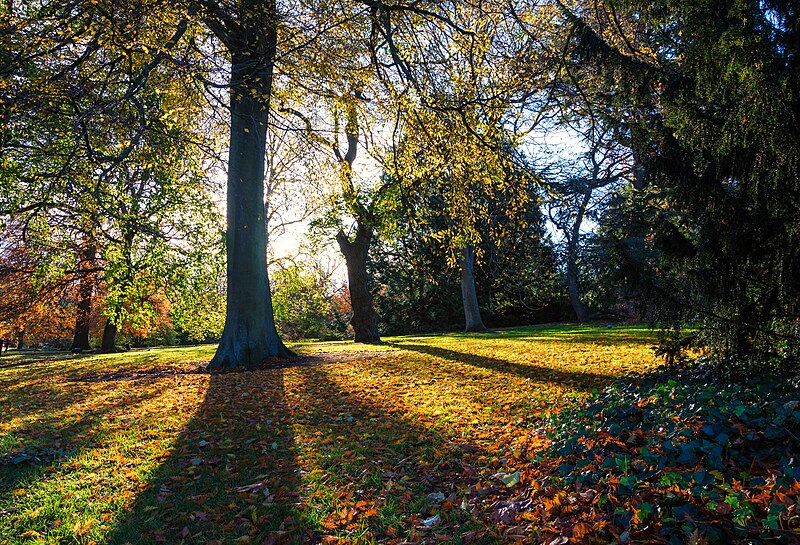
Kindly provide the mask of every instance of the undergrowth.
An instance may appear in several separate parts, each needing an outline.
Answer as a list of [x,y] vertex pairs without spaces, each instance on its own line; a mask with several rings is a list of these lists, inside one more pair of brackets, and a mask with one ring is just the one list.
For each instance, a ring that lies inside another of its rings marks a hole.
[[757,377],[746,384],[725,382],[715,378],[704,365],[696,364],[681,371],[665,369],[635,377],[627,377],[575,407],[569,408],[547,420],[541,432],[551,444],[538,452],[526,448],[526,438],[515,444],[516,462],[524,467],[522,485],[515,498],[496,504],[495,513],[505,508],[507,527],[526,520],[528,534],[576,542],[665,543],[673,545],[688,543],[797,543],[800,536],[797,501],[800,490],[800,395],[794,383]]

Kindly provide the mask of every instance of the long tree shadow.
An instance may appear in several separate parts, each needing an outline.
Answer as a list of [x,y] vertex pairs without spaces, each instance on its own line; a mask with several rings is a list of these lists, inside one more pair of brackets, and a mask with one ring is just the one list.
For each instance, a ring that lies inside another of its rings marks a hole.
[[[510,470],[501,459],[479,445],[465,445],[462,431],[417,408],[414,399],[396,399],[353,362],[339,365],[307,365],[283,369],[208,375],[187,374],[114,376],[96,375],[93,393],[105,392],[104,404],[70,427],[59,428],[56,418],[42,417],[54,435],[72,435],[87,448],[115,437],[103,437],[107,419],[131,427],[154,428],[146,440],[157,445],[152,456],[139,443],[125,447],[138,451],[139,474],[128,482],[128,491],[114,480],[112,493],[129,492],[132,502],[126,510],[108,513],[104,538],[111,544],[178,543],[317,543],[332,535],[352,541],[433,541],[494,543],[499,540],[487,519],[477,508],[492,473]],[[130,403],[130,412],[147,403],[145,414],[129,421],[120,421],[122,403]],[[162,417],[172,429],[157,420],[160,411],[182,411],[181,418]],[[44,533],[59,514],[54,510],[51,520],[39,521],[34,529]],[[436,355],[465,358],[470,355],[436,348]],[[114,473],[129,471],[120,461],[109,461]],[[78,372],[71,379],[95,379]],[[367,365],[380,366],[380,358]]]
[[599,325],[575,325],[536,326],[527,328],[500,330],[497,337],[501,339],[529,343],[533,342],[550,344],[565,343],[583,343],[604,346],[628,346],[632,345],[651,346],[656,343],[655,334],[652,329],[641,327],[622,326],[618,327]]
[[[306,500],[305,519],[331,536],[352,538],[357,535],[367,542],[384,542],[391,539],[412,543],[435,542],[459,543],[468,537],[474,543],[494,543],[493,526],[484,519],[456,506],[477,494],[475,485],[481,480],[485,453],[475,445],[465,445],[461,437],[447,435],[435,422],[414,414],[396,400],[386,397],[380,389],[349,382],[346,376],[334,380],[335,369],[327,366],[295,368],[300,379],[292,394],[303,409],[298,415],[297,425],[305,440],[298,450],[303,468],[310,473],[303,490]],[[436,517],[437,521],[428,528],[421,521]]]
[[[20,451],[16,458],[24,455],[26,450],[66,450],[66,446],[61,444],[71,442],[71,438],[79,438],[83,443],[92,442],[85,439],[107,423],[109,413],[125,409],[132,411],[137,406],[162,394],[154,385],[160,378],[174,378],[177,374],[197,372],[193,370],[150,369],[143,365],[143,369],[135,369],[122,372],[103,372],[86,366],[76,365],[65,369],[50,369],[39,372],[20,371],[0,377],[0,422],[7,425],[0,428],[0,466],[9,457]],[[19,419],[25,423],[21,426],[13,422]]]
[[538,382],[552,382],[562,384],[580,391],[589,391],[593,388],[606,385],[616,377],[612,374],[598,373],[587,371],[567,371],[551,367],[534,364],[521,364],[502,359],[481,355],[466,353],[439,347],[408,343],[390,343],[389,345],[398,348],[417,352],[455,362],[494,371],[514,374]]
[[298,510],[298,480],[292,419],[296,408],[288,403],[285,394],[284,369],[265,371],[215,374],[210,377],[204,399],[172,446],[169,457],[149,477],[146,489],[139,494],[134,505],[127,509],[108,542],[112,544],[167,543],[302,543],[310,540],[310,534],[302,528]]
[[[478,473],[466,460],[479,455],[475,447],[463,451],[431,427],[413,422],[409,415],[357,390],[351,392],[330,378],[323,365],[244,373],[212,374],[204,400],[176,441],[169,456],[148,480],[147,489],[140,494],[107,541],[112,544],[201,542],[210,543],[318,543],[326,536],[384,538],[403,536],[415,540],[425,532],[417,528],[441,501],[430,502],[429,493],[459,494],[478,481]],[[455,508],[429,533],[449,537],[475,532],[481,525],[470,515]]]
[[0,355],[0,370],[10,368],[32,366],[43,366],[54,362],[71,361],[78,361],[88,359],[96,355],[93,353],[75,354],[65,351],[57,351],[53,352],[45,351],[39,352],[34,351],[30,352],[25,352]]

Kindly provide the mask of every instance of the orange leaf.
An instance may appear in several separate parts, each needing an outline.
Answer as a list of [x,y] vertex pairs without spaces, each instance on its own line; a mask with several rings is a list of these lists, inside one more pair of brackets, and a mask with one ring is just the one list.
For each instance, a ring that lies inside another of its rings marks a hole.
[[592,533],[593,529],[589,524],[583,523],[582,522],[576,524],[573,528],[573,537],[577,539],[581,539],[587,535]]

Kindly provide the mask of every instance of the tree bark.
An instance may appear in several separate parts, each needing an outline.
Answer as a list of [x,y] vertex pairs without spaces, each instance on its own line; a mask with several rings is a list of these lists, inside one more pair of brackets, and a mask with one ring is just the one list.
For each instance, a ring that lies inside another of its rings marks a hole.
[[27,346],[25,342],[25,333],[24,329],[20,329],[17,331],[16,340],[16,348],[17,350],[21,350],[27,348]]
[[461,262],[461,279],[462,297],[464,308],[466,325],[465,332],[486,332],[487,329],[482,320],[479,307],[474,277],[474,266],[475,250],[473,246],[467,245],[463,251]]
[[582,323],[587,321],[588,317],[586,310],[581,300],[579,287],[578,248],[580,240],[580,229],[592,194],[592,190],[587,190],[580,203],[574,220],[572,225],[567,243],[567,284],[569,299],[577,320]]
[[574,255],[574,249],[570,247],[568,250],[567,275],[567,285],[570,302],[577,320],[582,323],[587,321],[587,314],[584,306],[580,298],[578,279],[577,261]]
[[107,320],[104,327],[101,348],[101,353],[112,353],[115,351],[116,337],[118,330],[117,326],[110,320]]
[[369,250],[373,235],[370,229],[358,223],[355,240],[350,241],[344,232],[340,231],[336,237],[339,246],[345,259],[348,276],[348,284],[353,314],[350,323],[353,328],[355,336],[354,342],[376,344],[381,342],[378,325],[378,318],[374,308],[373,299],[369,287],[367,264]]
[[[71,350],[76,351],[88,350],[90,347],[89,341],[90,327],[90,322],[92,307],[92,299],[94,288],[95,279],[93,273],[85,272],[81,274],[78,292],[78,305]],[[86,245],[82,252],[80,267],[82,269],[93,269],[96,256],[96,245],[92,242]]]
[[[230,94],[231,121],[227,193],[227,287],[226,320],[219,346],[207,368],[213,369],[257,366],[270,357],[291,355],[280,339],[275,326],[268,280],[264,204],[264,183],[267,123],[277,38],[274,0],[265,9],[272,12],[265,22],[252,15],[246,18],[252,36],[237,36],[229,40],[232,56]],[[260,22],[264,27],[252,26]]]

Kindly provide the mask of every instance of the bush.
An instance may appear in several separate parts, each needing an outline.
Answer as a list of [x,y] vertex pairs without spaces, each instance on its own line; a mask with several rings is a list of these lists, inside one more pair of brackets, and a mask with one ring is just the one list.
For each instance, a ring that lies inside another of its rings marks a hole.
[[344,338],[351,313],[348,296],[345,289],[338,289],[318,270],[302,265],[292,265],[278,270],[272,277],[272,300],[276,325],[283,338],[294,341],[310,339],[338,340]]
[[[529,466],[529,505],[550,508],[540,509],[541,526],[568,536],[572,525],[587,523],[598,536],[625,542],[657,542],[670,543],[795,542],[800,526],[796,511],[800,488],[800,394],[797,385],[779,381],[758,382],[747,385],[721,382],[703,365],[697,364],[679,374],[667,369],[633,379],[627,378],[579,406],[552,417],[546,431],[552,442],[546,450],[519,455]],[[562,507],[552,506],[561,493],[560,505],[569,507],[570,516],[562,517]]]

